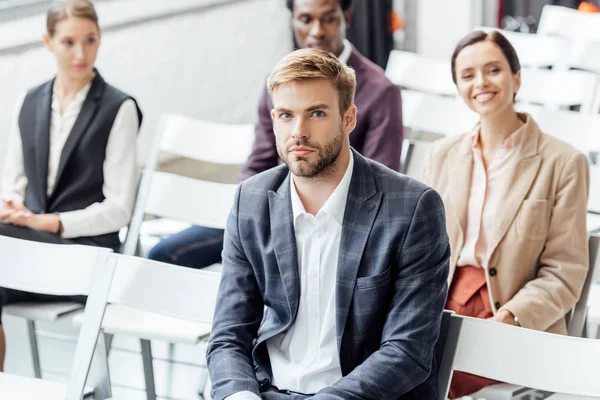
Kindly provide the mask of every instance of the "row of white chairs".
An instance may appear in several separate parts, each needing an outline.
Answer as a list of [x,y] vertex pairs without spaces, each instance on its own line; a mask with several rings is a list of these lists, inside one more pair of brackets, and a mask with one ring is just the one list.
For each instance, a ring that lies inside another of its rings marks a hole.
[[[109,372],[107,367],[101,329],[111,307],[123,307],[204,325],[210,329],[221,274],[214,272],[189,269],[132,256],[116,254],[107,249],[80,245],[67,246],[33,242],[0,236],[0,252],[3,258],[0,268],[0,284],[4,287],[31,292],[56,295],[87,295],[88,299],[85,307],[71,374],[67,385],[35,378],[18,377],[7,373],[0,374],[0,391],[2,398],[19,400],[42,399],[79,400],[93,393],[94,399],[103,400],[111,397]],[[92,386],[86,389],[86,383]]]
[[[159,130],[141,179],[132,218],[127,231],[122,253],[129,256],[141,254],[140,249],[147,249],[159,239],[153,235],[142,235],[143,231],[163,234],[173,225],[179,228],[192,224],[224,230],[228,214],[232,206],[237,185],[209,182],[160,171],[159,160],[161,154],[166,153],[173,157],[183,157],[205,162],[217,163],[221,165],[242,165],[250,154],[254,138],[254,125],[230,125],[213,123],[179,115],[168,114],[162,118]],[[130,336],[139,338],[142,357],[147,400],[157,399],[151,345],[152,340],[196,345],[207,339],[210,332],[210,325],[182,320],[120,305],[111,305],[107,308],[102,327],[104,333]],[[55,322],[62,319],[70,319],[76,327],[83,323],[82,305],[75,303],[62,302],[54,304],[18,304],[5,306],[4,313],[27,319],[28,334],[31,345],[35,377],[42,378],[42,373],[35,329],[35,321]],[[153,220],[146,220],[148,216],[159,217]]]
[[[600,110],[600,75],[589,72],[576,70],[560,71],[529,68],[523,68],[521,72],[521,86],[516,97],[517,103],[525,105],[538,105],[548,109],[579,107],[579,111],[583,114],[598,114]],[[458,97],[458,92],[452,78],[450,61],[437,59],[399,50],[393,50],[390,55],[386,69],[386,76],[394,83],[401,88],[413,91],[448,97]]]
[[[67,385],[35,378],[20,377],[5,373],[0,374],[0,392],[4,397],[17,400],[29,400],[35,398],[66,400],[79,400],[92,391],[95,399],[102,400],[110,398],[110,380],[108,374],[104,358],[97,355],[103,351],[98,339],[102,336],[101,328],[108,307],[118,305],[211,325],[220,277],[218,273],[189,269],[136,257],[116,254],[107,249],[85,246],[64,246],[0,237],[0,254],[4,255],[0,267],[0,284],[5,287],[39,293],[59,295],[88,295],[70,378]],[[453,372],[462,371],[524,387],[581,396],[600,396],[600,382],[597,378],[595,365],[600,354],[600,341],[549,334],[510,326],[490,321],[461,317],[444,312],[440,336],[435,351],[438,369],[438,389],[445,399]],[[95,361],[97,370],[95,380],[89,379]]]
[[[402,109],[404,126],[414,131],[421,131],[431,133],[442,137],[451,136],[471,131],[479,119],[478,115],[467,107],[461,99],[434,95],[410,90],[402,90]],[[542,131],[569,143],[581,151],[588,153],[600,151],[600,114],[585,115],[579,112],[568,110],[555,110],[523,104],[517,104],[517,110],[530,113]]]

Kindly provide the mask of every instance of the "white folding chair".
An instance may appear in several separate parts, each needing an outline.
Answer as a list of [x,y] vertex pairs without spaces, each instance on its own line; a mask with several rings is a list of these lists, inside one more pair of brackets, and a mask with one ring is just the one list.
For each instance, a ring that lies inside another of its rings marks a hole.
[[465,105],[461,99],[444,97],[407,90],[403,90],[403,116],[404,126],[412,130],[411,137],[415,139],[423,139],[417,136],[419,132],[431,133],[440,137],[456,135],[470,131],[479,120],[479,116]]
[[[125,334],[135,334],[146,339],[148,351],[150,339],[156,339],[183,342],[195,341],[186,331],[203,331],[206,338],[210,332],[221,275],[219,272],[191,269],[134,256],[112,254],[110,260],[116,267],[109,294],[102,305],[105,311],[102,329]],[[152,371],[152,359],[150,353],[150,359],[144,359],[144,370],[147,387],[147,398],[156,397]]]
[[431,141],[447,136],[463,133],[472,129],[479,119],[478,115],[472,111],[458,98],[445,97],[409,90],[402,90],[403,100],[403,123],[406,129],[407,137],[403,142],[402,173],[418,179],[423,166],[414,165],[420,161],[419,153],[426,153]]
[[558,37],[509,31],[505,30],[487,27],[478,27],[473,30],[482,30],[488,32],[493,31],[497,31],[507,38],[515,49],[522,67],[537,68],[550,68],[561,62],[561,61],[568,53],[569,44],[568,40]]
[[[579,112],[564,110],[543,110],[534,116],[535,121],[539,126],[542,132],[562,140],[570,144],[581,151],[592,156],[596,153],[600,152],[600,115],[586,115]],[[600,203],[597,208],[600,212]]]
[[600,396],[600,382],[597,378],[597,364],[600,357],[600,341],[546,333],[517,327],[488,320],[453,315],[450,326],[450,334],[458,337],[452,360],[444,364],[444,368],[450,367],[451,371],[460,371],[524,387],[553,392],[581,396]]
[[573,41],[584,40],[600,42],[600,14],[580,12],[571,8],[549,5],[544,5],[538,26],[537,33],[539,34],[559,36]]
[[[165,215],[156,220],[146,221],[142,223],[145,211],[139,208],[149,194],[149,181],[153,172],[159,170],[159,156],[164,153],[174,156],[225,166],[243,166],[251,152],[254,139],[254,126],[250,124],[231,125],[200,120],[190,117],[174,114],[164,114],[161,119],[157,136],[155,140],[141,180],[136,203],[131,223],[128,229],[123,254],[135,254],[135,248],[138,244],[136,237],[140,237],[142,254],[146,254],[150,247],[158,241],[158,237],[167,235],[178,229],[182,230],[199,221],[194,221],[194,216],[186,217],[185,213],[193,214],[194,210],[184,208],[179,210],[185,211],[176,218]],[[193,199],[193,203],[187,203],[194,209],[201,207],[197,199]],[[170,195],[167,191],[164,198],[173,198],[176,194]],[[163,176],[175,176],[172,174],[167,174]],[[159,212],[156,216],[162,216]]]
[[[164,152],[197,160],[230,165],[243,164],[251,151],[254,135],[254,125],[227,125],[197,120],[187,117],[170,114],[163,116],[160,130],[140,183],[136,203],[124,246],[123,254],[135,255],[144,217],[150,215],[211,228],[224,229],[230,211],[232,207],[237,185],[210,182],[158,171],[158,158],[160,153]],[[197,344],[208,336],[210,329],[209,325],[167,317],[150,312],[111,304],[107,309],[103,325],[104,332],[111,334],[121,334],[140,338],[147,399],[152,400],[157,399],[152,361],[151,340],[161,340],[171,343]],[[78,318],[74,318],[74,324],[80,323]]]
[[449,61],[422,56],[415,53],[396,50],[392,50],[390,55],[386,69],[385,74],[394,84],[403,88],[421,92],[449,96],[457,96],[457,90],[452,80],[451,67]]
[[549,109],[567,108],[573,106],[579,106],[582,114],[590,113],[592,112],[599,80],[599,76],[590,72],[573,70],[571,71],[558,71],[524,68],[521,72],[522,77],[521,82],[521,86],[516,97],[517,102],[540,104]]
[[[63,245],[40,243],[0,236],[0,286],[13,289],[36,293],[54,295],[88,295],[88,304],[83,315],[83,325],[78,338],[72,371],[67,385],[37,378],[20,377],[5,373],[0,373],[0,394],[3,399],[26,400],[38,398],[64,400],[78,400],[91,395],[91,391],[85,389],[97,343],[101,347],[99,340],[100,324],[103,311],[95,305],[105,300],[112,278],[112,270],[107,261],[112,250],[103,248],[75,245]],[[105,398],[110,396],[110,386],[105,375],[100,374],[93,378],[96,398]],[[105,363],[101,353],[97,352],[96,362]]]
[[564,61],[567,68],[571,68],[578,69],[600,74],[600,38],[595,42],[582,40],[572,43],[570,52]]

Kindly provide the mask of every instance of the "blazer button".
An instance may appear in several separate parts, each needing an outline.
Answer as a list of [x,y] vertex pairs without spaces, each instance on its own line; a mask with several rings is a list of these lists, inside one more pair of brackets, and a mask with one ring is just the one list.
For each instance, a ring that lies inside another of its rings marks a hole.
[[496,309],[499,309],[501,306],[500,302],[495,302],[494,306],[495,306]]
[[496,276],[497,272],[497,270],[496,269],[492,267],[493,268],[489,268],[489,272],[488,270],[490,276],[492,277]]

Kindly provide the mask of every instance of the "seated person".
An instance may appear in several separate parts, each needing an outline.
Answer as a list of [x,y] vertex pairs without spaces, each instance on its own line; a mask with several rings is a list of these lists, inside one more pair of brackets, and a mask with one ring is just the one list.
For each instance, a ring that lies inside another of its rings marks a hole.
[[[568,144],[543,133],[530,115],[516,112],[513,103],[521,82],[520,65],[516,52],[506,38],[497,32],[486,33],[478,31],[468,35],[459,42],[452,57],[452,73],[460,95],[466,104],[481,117],[472,132],[443,139],[435,143],[424,170],[424,181],[440,192],[446,207],[447,226],[452,252],[450,263],[450,289],[446,307],[462,315],[491,319],[500,322],[553,333],[567,334],[565,316],[574,306],[579,298],[588,270],[588,238],[586,228],[586,214],[589,179],[589,167],[586,156]],[[461,373],[455,373],[450,393],[452,399],[475,392],[494,381]]]
[[[142,116],[136,103],[131,97],[106,83],[94,66],[101,36],[96,12],[90,0],[68,0],[58,4],[47,13],[47,32],[44,37],[45,45],[56,57],[57,73],[55,78],[28,91],[18,103],[8,145],[6,163],[2,174],[0,212],[0,235],[36,241],[61,244],[74,243],[120,249],[118,230],[128,224],[132,211],[137,183],[137,172],[135,152],[137,135]],[[44,296],[0,287],[0,307],[10,303],[28,301],[48,301],[65,298],[54,296]],[[5,353],[5,339],[0,320],[0,370],[2,370]],[[69,300],[86,301],[79,296]]]
[[[352,0],[288,0],[287,4],[292,13],[291,22],[297,44],[302,48],[316,48],[329,51],[355,70],[357,82],[356,97],[355,101],[360,111],[357,120],[357,125],[350,139],[351,144],[358,152],[395,170],[399,171],[403,133],[400,92],[385,76],[382,70],[363,56],[345,39],[346,31],[351,19]],[[174,264],[195,268],[202,268],[220,262],[223,245],[223,230],[194,226],[159,242],[149,253],[149,258]],[[281,162],[277,154],[270,112],[272,105],[268,93],[264,89],[260,101],[254,148],[247,162],[239,176],[240,181],[277,165]]]
[[437,375],[433,355],[447,292],[448,259],[450,254],[442,199],[433,189],[364,157],[350,147],[350,136],[357,123],[357,107],[353,103],[356,81],[353,71],[328,52],[304,48],[290,54],[277,64],[267,83],[273,106],[271,113],[277,150],[285,164],[256,175],[240,184],[225,232],[222,276],[207,357],[215,400],[312,398],[317,399],[437,399]]

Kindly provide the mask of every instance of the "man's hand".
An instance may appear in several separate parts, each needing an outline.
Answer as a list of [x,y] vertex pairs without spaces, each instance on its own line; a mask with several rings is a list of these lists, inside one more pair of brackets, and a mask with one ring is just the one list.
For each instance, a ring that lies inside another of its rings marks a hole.
[[516,326],[514,315],[509,311],[505,310],[501,310],[494,316],[489,319],[502,323],[511,325]]

